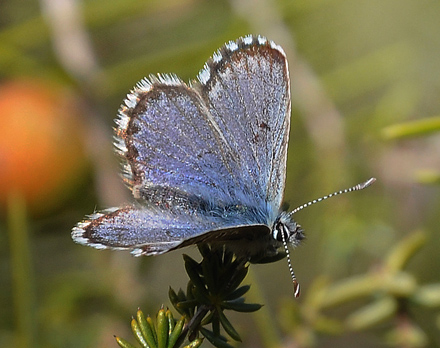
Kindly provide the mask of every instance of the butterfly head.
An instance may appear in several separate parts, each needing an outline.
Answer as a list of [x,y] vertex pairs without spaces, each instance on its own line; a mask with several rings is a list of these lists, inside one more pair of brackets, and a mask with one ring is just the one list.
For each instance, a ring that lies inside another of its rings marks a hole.
[[294,296],[299,298],[300,294],[300,286],[296,279],[293,268],[291,262],[288,245],[296,246],[305,238],[303,230],[299,224],[291,218],[291,215],[285,212],[281,212],[275,222],[272,229],[272,237],[276,242],[281,244],[284,248],[285,254],[287,257],[288,266],[290,271],[294,288]]
[[296,246],[305,238],[302,227],[289,216],[286,212],[282,212],[278,217],[275,222],[272,229],[272,236],[276,241],[281,242],[285,241],[287,243]]

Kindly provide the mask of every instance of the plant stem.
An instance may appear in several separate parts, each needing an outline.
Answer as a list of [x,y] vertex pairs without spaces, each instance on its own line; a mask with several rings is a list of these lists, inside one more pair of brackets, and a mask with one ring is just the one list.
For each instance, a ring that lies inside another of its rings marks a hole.
[[7,216],[11,258],[12,287],[13,291],[13,303],[15,315],[16,329],[16,347],[24,348],[37,347],[36,343],[35,310],[34,306],[35,302],[33,275],[31,263],[31,257],[26,208],[26,203],[22,195],[16,192],[9,194]]

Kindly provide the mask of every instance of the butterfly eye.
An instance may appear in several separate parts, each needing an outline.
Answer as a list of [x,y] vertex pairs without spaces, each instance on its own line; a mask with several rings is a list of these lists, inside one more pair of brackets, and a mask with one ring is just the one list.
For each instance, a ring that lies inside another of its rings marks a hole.
[[280,242],[287,241],[289,240],[290,234],[288,227],[282,222],[278,221],[279,222],[276,222],[273,230],[272,235],[274,239]]

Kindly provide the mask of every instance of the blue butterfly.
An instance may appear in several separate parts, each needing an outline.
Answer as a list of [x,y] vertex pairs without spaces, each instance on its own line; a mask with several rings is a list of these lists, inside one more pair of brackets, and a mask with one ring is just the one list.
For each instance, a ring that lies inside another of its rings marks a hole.
[[[247,36],[226,44],[209,59],[195,81],[186,84],[175,75],[160,75],[141,80],[127,96],[118,113],[115,141],[116,150],[123,160],[123,179],[130,189],[137,203],[92,214],[72,229],[72,238],[78,243],[100,249],[130,250],[134,256],[160,254],[190,245],[202,243],[223,244],[240,257],[245,257],[251,262],[264,262],[276,260],[288,254],[287,244],[296,246],[304,237],[302,227],[291,218],[292,214],[308,205],[336,194],[362,189],[374,182],[373,178],[364,183],[308,203],[289,213],[281,211],[285,181],[291,105],[289,72],[285,53],[281,47],[261,36]],[[299,287],[288,257],[289,267],[295,287],[295,295],[299,297]]]

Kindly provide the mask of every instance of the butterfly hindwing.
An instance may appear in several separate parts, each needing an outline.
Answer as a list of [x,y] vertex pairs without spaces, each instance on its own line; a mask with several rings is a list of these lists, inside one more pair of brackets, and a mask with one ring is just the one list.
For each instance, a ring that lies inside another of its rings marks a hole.
[[[269,228],[263,224],[257,225],[243,224],[242,213],[229,211],[230,219],[224,219],[221,215],[214,212],[208,215],[204,214],[197,214],[188,215],[184,212],[176,210],[172,213],[165,210],[152,208],[147,209],[136,206],[127,206],[122,208],[112,209],[90,215],[88,219],[78,224],[72,231],[72,237],[78,243],[94,247],[98,249],[108,249],[131,250],[135,256],[160,254],[180,247],[201,242],[226,242],[243,238],[239,231],[246,233],[248,240],[256,239],[262,235],[268,235]],[[249,212],[244,215],[251,216],[254,212]]]

